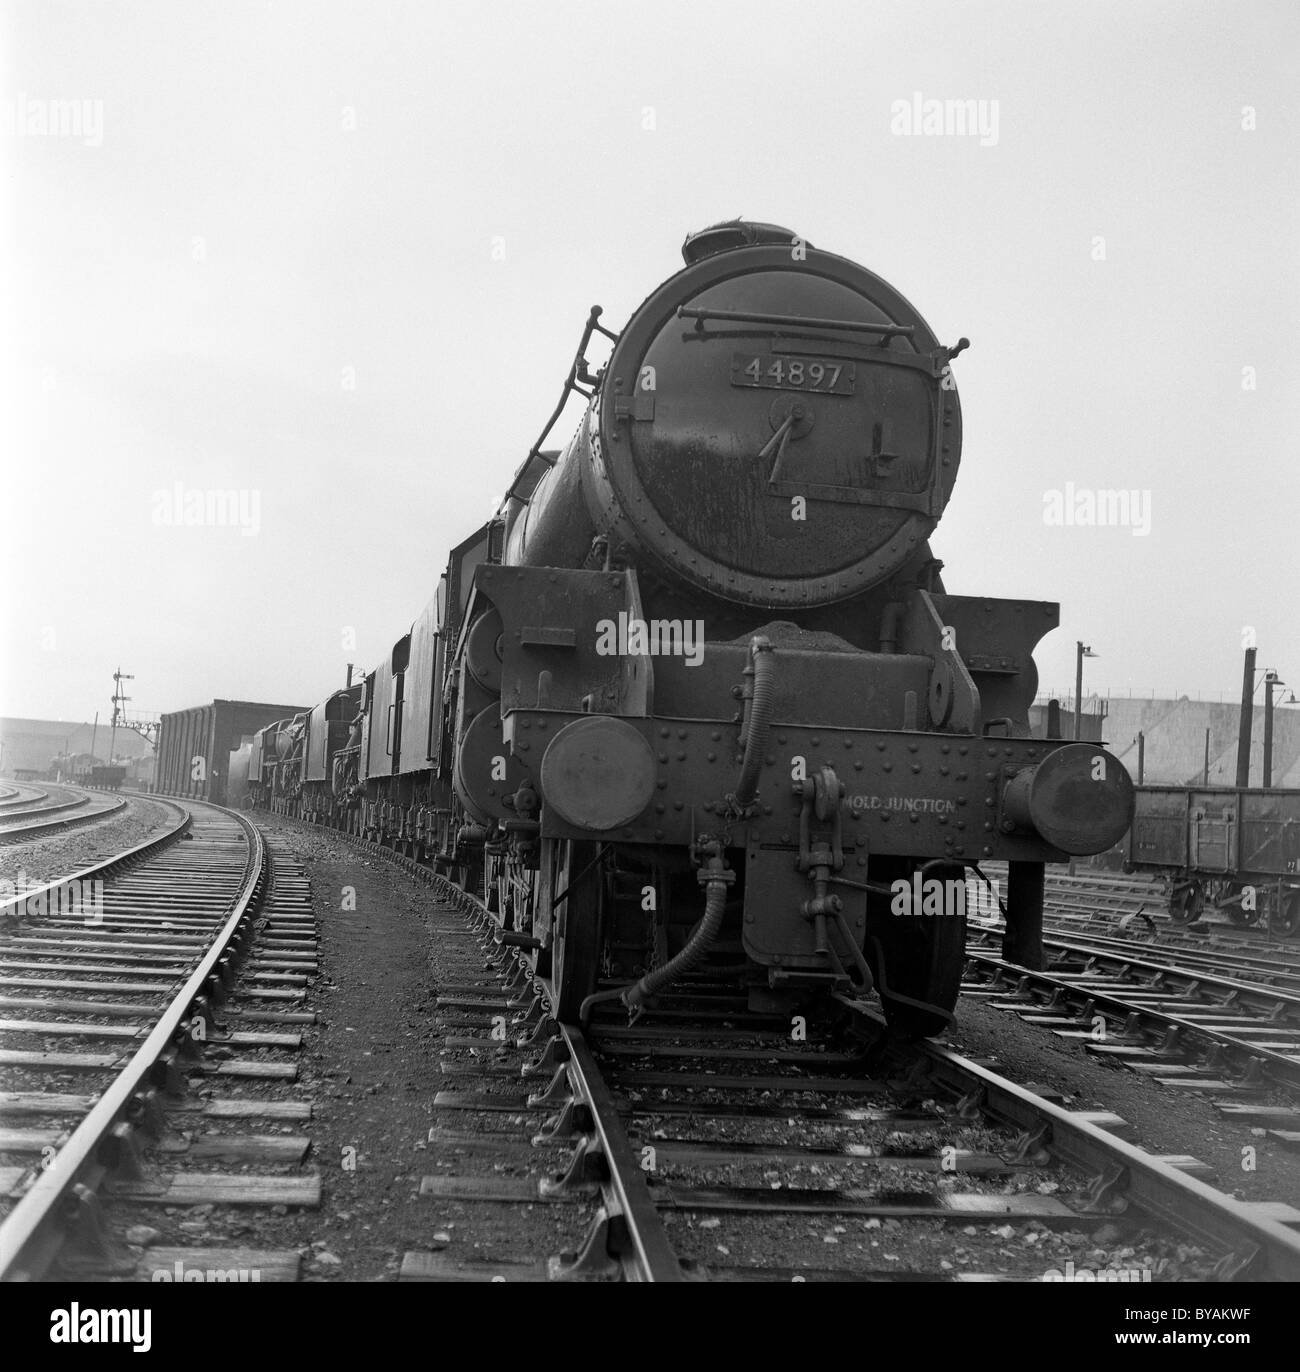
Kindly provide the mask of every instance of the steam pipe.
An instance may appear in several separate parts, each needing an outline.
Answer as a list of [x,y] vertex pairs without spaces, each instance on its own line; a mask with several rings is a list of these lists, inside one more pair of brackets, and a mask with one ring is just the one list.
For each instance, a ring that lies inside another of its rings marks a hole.
[[749,665],[746,670],[753,675],[753,687],[745,733],[745,742],[741,774],[732,800],[736,807],[743,810],[754,801],[771,718],[774,686],[773,644],[765,637],[757,636],[751,639]]

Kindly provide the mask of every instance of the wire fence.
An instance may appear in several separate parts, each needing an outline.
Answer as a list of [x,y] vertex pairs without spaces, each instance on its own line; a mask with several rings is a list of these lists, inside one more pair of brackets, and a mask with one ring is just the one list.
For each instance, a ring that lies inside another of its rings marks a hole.
[[[1096,704],[1111,700],[1134,700],[1167,701],[1172,704],[1184,700],[1200,703],[1237,704],[1240,700],[1240,692],[1222,692],[1211,694],[1130,689],[1126,690],[1108,690],[1103,693],[1086,693],[1083,699],[1085,712]],[[1072,686],[1069,690],[1061,692],[1048,688],[1041,688],[1035,698],[1035,705],[1045,705],[1049,699],[1057,699],[1063,709],[1073,708],[1074,693]],[[1283,701],[1275,697],[1275,706],[1283,705]]]

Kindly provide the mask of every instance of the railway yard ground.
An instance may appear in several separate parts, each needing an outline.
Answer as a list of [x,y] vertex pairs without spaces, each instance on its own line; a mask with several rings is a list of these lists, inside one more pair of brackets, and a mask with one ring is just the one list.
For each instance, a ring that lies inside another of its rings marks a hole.
[[[599,1227],[606,1167],[579,1164],[566,1194],[547,1193],[548,1180],[569,1168],[584,1102],[565,1095],[565,1048],[507,954],[469,924],[462,905],[379,852],[328,830],[258,812],[273,874],[250,964],[214,1023],[248,1043],[208,1045],[206,1065],[180,1063],[189,1095],[164,1095],[162,1130],[140,1140],[137,1176],[103,1186],[103,1252],[62,1254],[49,1269],[51,1279],[146,1282],[159,1265],[257,1266],[259,1281],[355,1282],[537,1280],[573,1264],[594,1232],[597,1249],[617,1248],[620,1231]],[[923,1074],[919,1052],[889,1052],[815,1021],[796,1053],[781,1026],[741,1024],[725,988],[703,976],[629,1030],[620,1014],[597,1015],[590,1041],[618,1108],[607,1155],[626,1147],[643,1159],[643,1204],[684,1277],[709,1280],[1050,1281],[1065,1273],[1113,1273],[1123,1282],[1210,1281],[1224,1252],[1137,1211],[1070,1207],[1096,1177],[1046,1153]],[[1300,1154],[1287,1132],[1221,1113],[1222,1092],[1179,1089],[1101,1056],[978,995],[963,1000],[947,1048],[1166,1159],[1232,1199],[1276,1205],[1288,1225],[1300,1219],[1286,1204],[1300,1197]],[[5,861],[34,884],[157,836],[177,815],[169,803],[134,796],[126,812],[92,827],[8,850]],[[5,1014],[1,1048],[87,1049],[104,1019],[56,1033],[36,1005],[57,962],[27,981]],[[58,1092],[92,1089],[84,1067],[56,1066]],[[609,1278],[604,1251],[586,1252],[569,1275]],[[1276,1106],[1275,1126],[1292,1107],[1274,1091],[1246,1092],[1240,1099]],[[224,1157],[225,1181],[201,1171],[198,1159]],[[78,995],[94,994],[95,967],[81,967]],[[0,1150],[15,1175],[32,1157]],[[0,959],[31,955],[9,943]],[[3,1141],[21,1150],[21,1128]]]
[[[508,1272],[524,1253],[558,1252],[571,1244],[573,1228],[535,1206],[527,1241],[514,1227],[504,1236],[491,1204],[420,1196],[423,1177],[460,1172],[454,1143],[437,1143],[438,1132],[457,1138],[468,1126],[448,1131],[434,1101],[458,1081],[442,1069],[449,1014],[438,1002],[463,981],[465,949],[439,936],[460,922],[399,868],[330,834],[270,815],[258,820],[312,875],[313,906],[320,926],[321,979],[317,987],[318,1022],[309,1036],[304,1071],[317,1079],[313,1145],[321,1164],[323,1217],[303,1273],[320,1279],[383,1280],[399,1275],[407,1253],[452,1254],[467,1267],[502,1255]],[[824,1261],[827,1252],[874,1272],[896,1261],[912,1272],[941,1280],[951,1272],[1013,1268],[1030,1277],[1052,1269],[1152,1266],[1157,1279],[1207,1274],[1214,1263],[1191,1242],[1143,1245],[1141,1225],[1126,1217],[1080,1230],[1036,1219],[957,1228],[936,1221],[913,1233],[899,1221],[872,1217],[782,1219],[751,1238],[755,1251],[742,1251],[748,1228],[725,1216],[700,1228],[685,1214],[675,1224],[708,1239],[708,1251],[731,1260],[762,1260],[764,1250]],[[1195,1155],[1211,1169],[1214,1184],[1245,1200],[1300,1196],[1300,1157],[1238,1125],[1226,1125],[1207,1099],[1169,1089],[1121,1066],[1087,1059],[1077,1048],[976,1002],[964,1002],[950,1045],[1019,1081],[1057,1094],[1071,1109],[1112,1111],[1130,1123],[1134,1138],[1159,1155]],[[567,1161],[567,1149],[525,1150],[498,1125],[474,1151],[472,1172],[516,1179],[536,1177]],[[800,1163],[759,1166],[763,1183],[774,1189],[801,1184]],[[458,1056],[505,1063],[509,1053],[485,1046]],[[1242,1149],[1257,1147],[1256,1170],[1242,1172]],[[344,1166],[355,1148],[355,1171]],[[470,958],[482,968],[476,944]]]
[[[349,1147],[358,1148],[358,1171],[326,1170],[326,1189],[348,1199],[341,1221],[330,1229],[329,1275],[362,1280],[392,1276],[406,1252],[453,1251],[467,1264],[529,1249],[516,1234],[503,1248],[488,1207],[449,1199],[439,1203],[419,1196],[421,1176],[458,1165],[427,1138],[441,1123],[431,1103],[456,1080],[444,1074],[439,1057],[448,1030],[438,993],[464,975],[437,936],[446,920],[424,889],[381,857],[368,856],[329,836],[271,816],[265,823],[311,871],[325,979],[315,1052],[330,1067],[319,1109],[322,1157],[331,1161]],[[1054,1093],[1072,1109],[1114,1112],[1132,1125],[1132,1137],[1159,1155],[1198,1155],[1219,1187],[1246,1200],[1300,1195],[1300,1153],[1265,1144],[1261,1131],[1226,1125],[1207,1099],[1171,1090],[1121,1066],[1087,1059],[1077,1049],[976,1002],[964,1002],[950,1045],[1023,1083]],[[858,1253],[864,1270],[878,1270],[895,1260],[914,1272],[940,1279],[962,1266],[975,1272],[1012,1266],[1029,1276],[1074,1262],[1077,1268],[1152,1266],[1157,1277],[1206,1274],[1214,1264],[1191,1243],[1140,1246],[1142,1226],[1129,1218],[1079,1230],[1034,1220],[962,1229],[955,1244],[951,1227],[936,1223],[908,1236],[899,1221],[868,1216],[845,1221],[789,1220],[754,1237],[762,1246],[747,1254],[728,1241],[732,1220],[704,1221],[710,1249],[737,1261],[814,1246],[806,1261],[831,1249]],[[555,1154],[521,1152],[516,1140],[498,1133],[500,1149],[485,1143],[475,1149],[474,1170],[516,1178],[545,1175],[547,1165],[565,1160]],[[801,1183],[801,1166],[758,1168],[773,1190]],[[1242,1171],[1242,1147],[1257,1148],[1256,1170]],[[339,910],[343,890],[354,886],[357,910]],[[1045,1194],[1054,1194],[1060,1183],[1046,1182]],[[685,1214],[677,1223],[695,1228]]]

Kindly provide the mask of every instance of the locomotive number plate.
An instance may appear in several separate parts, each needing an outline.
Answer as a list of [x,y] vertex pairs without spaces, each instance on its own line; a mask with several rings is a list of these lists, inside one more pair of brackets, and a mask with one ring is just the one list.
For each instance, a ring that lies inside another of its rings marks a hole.
[[732,361],[731,384],[737,386],[851,395],[855,385],[855,363],[839,359],[797,358],[735,353]]

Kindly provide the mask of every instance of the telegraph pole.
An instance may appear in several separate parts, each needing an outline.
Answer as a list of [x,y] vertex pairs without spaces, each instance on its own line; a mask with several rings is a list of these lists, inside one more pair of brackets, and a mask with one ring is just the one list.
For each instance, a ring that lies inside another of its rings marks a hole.
[[1249,787],[1250,756],[1253,716],[1253,698],[1256,652],[1255,647],[1247,647],[1244,652],[1243,677],[1235,785],[1239,788]]

